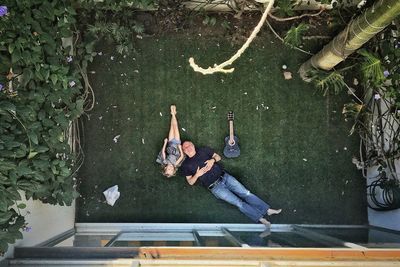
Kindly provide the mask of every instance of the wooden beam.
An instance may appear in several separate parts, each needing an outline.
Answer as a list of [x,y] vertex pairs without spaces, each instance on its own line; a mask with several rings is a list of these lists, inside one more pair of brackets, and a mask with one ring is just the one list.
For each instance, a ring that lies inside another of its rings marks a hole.
[[159,259],[214,259],[259,260],[345,260],[400,260],[400,250],[396,249],[366,249],[366,250],[346,248],[225,248],[221,247],[215,248],[209,248],[205,247],[197,248],[157,247],[147,248],[139,248],[139,258],[148,258],[149,255],[154,255]]

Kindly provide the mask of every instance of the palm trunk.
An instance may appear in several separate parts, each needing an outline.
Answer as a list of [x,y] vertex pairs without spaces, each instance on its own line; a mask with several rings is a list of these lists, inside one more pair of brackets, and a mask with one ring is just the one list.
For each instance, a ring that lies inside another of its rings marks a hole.
[[347,27],[319,52],[313,56],[301,66],[299,72],[301,77],[306,80],[307,73],[310,69],[314,68],[326,70],[330,70],[345,59],[387,26],[400,14],[400,0],[378,0],[373,6],[368,9],[362,14],[355,19],[351,21]]

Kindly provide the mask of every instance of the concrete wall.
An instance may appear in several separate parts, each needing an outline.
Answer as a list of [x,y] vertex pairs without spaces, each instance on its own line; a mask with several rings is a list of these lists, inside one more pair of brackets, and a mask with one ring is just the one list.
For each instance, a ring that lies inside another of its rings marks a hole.
[[28,222],[28,226],[33,228],[30,232],[23,232],[23,240],[18,240],[15,244],[10,246],[8,251],[5,255],[5,257],[0,257],[0,261],[6,258],[13,257],[14,246],[31,246],[36,245],[68,230],[74,227],[75,217],[75,201],[70,207],[62,206],[56,206],[48,204],[41,203],[43,202],[30,200],[24,202],[28,207],[21,212],[25,214],[27,210],[31,213],[25,216],[26,222]]

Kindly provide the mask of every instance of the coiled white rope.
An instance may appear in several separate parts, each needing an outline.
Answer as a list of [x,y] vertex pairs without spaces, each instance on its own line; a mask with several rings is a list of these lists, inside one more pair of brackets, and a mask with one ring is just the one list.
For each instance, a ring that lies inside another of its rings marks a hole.
[[247,40],[239,50],[228,60],[218,65],[216,63],[212,68],[211,66],[206,69],[201,67],[196,64],[193,57],[189,57],[189,62],[194,71],[202,73],[204,75],[212,74],[217,72],[228,73],[232,73],[234,70],[234,68],[225,69],[225,67],[229,67],[235,60],[239,58],[248,47],[255,37],[256,37],[262,26],[265,22],[268,14],[273,6],[275,0],[270,0],[259,22]]

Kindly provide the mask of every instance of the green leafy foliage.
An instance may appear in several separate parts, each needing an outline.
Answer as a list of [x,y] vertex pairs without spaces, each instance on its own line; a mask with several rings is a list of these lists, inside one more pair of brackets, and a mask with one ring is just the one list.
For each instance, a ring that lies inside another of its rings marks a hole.
[[[346,71],[347,79],[353,82],[354,88],[349,88],[344,84],[354,96],[354,100],[344,105],[343,112],[345,119],[354,122],[349,134],[358,133],[361,137],[363,148],[361,158],[352,161],[361,169],[373,166],[377,168],[379,172],[387,171],[390,172],[390,176],[398,179],[398,174],[386,167],[396,164],[394,160],[398,157],[400,151],[399,142],[400,130],[397,126],[400,122],[400,93],[399,89],[400,83],[400,43],[398,39],[400,32],[399,21],[397,20],[363,46],[365,47],[357,52],[361,56],[346,60],[352,65],[348,66],[344,61],[344,67],[341,72]],[[337,88],[341,86],[342,82],[338,82]],[[326,83],[320,81],[321,84]]]
[[85,9],[92,10],[105,10],[115,12],[119,12],[125,9],[130,8],[142,9],[147,10],[152,9],[156,9],[158,5],[158,0],[121,0],[117,1],[113,0],[105,0],[101,1],[95,0],[76,0],[80,7]]
[[79,117],[83,111],[78,103],[82,102],[80,76],[76,58],[67,63],[70,47],[63,48],[62,38],[70,37],[76,21],[76,13],[69,1],[25,0],[15,1],[9,0],[2,3],[8,7],[9,13],[0,19],[0,82],[4,87],[0,94],[0,254],[6,252],[8,244],[22,237],[21,230],[25,224],[24,219],[19,210],[26,208],[25,204],[15,202],[21,200],[20,191],[28,198],[38,199],[46,203],[65,205],[70,205],[77,195],[72,174],[74,167],[74,155],[71,154],[65,133],[71,122]]
[[318,70],[314,70],[309,73],[309,77],[312,81],[316,87],[322,91],[324,96],[330,91],[334,93],[334,94],[338,94],[344,88],[346,88],[346,83],[345,83],[343,75],[337,71],[325,72],[327,71]]
[[289,46],[293,47],[297,47],[301,45],[303,41],[302,38],[309,28],[307,24],[303,23],[301,23],[297,26],[292,26],[286,34],[284,38],[284,43]]
[[378,86],[382,84],[385,79],[383,72],[383,67],[381,61],[377,56],[370,52],[364,49],[362,49],[357,52],[363,57],[362,62],[360,68],[363,77],[365,81],[371,82],[374,86]]
[[13,208],[5,212],[0,211],[0,256],[7,250],[9,244],[15,243],[16,240],[22,238],[22,234],[20,231],[23,227],[25,223],[24,217],[18,214]]
[[121,54],[128,54],[134,51],[133,41],[132,38],[139,34],[143,34],[145,30],[144,25],[135,19],[135,12],[127,2],[122,1],[119,5],[116,4],[104,5],[104,2],[93,6],[88,6],[84,3],[83,5],[86,9],[81,10],[80,17],[80,21],[84,22],[82,29],[86,39],[93,39],[97,40],[104,39],[110,42],[115,42],[117,47],[117,52]]
[[366,109],[365,105],[357,103],[353,101],[344,105],[342,112],[345,117],[346,120],[350,120],[354,122],[354,123],[350,131],[350,136],[354,133],[356,129],[359,125],[357,122],[362,119],[361,116],[365,117],[366,113],[365,111]]
[[285,16],[294,16],[295,13],[294,12],[293,8],[296,4],[299,1],[293,0],[280,0],[275,2],[276,4],[276,13],[280,16],[284,17]]

